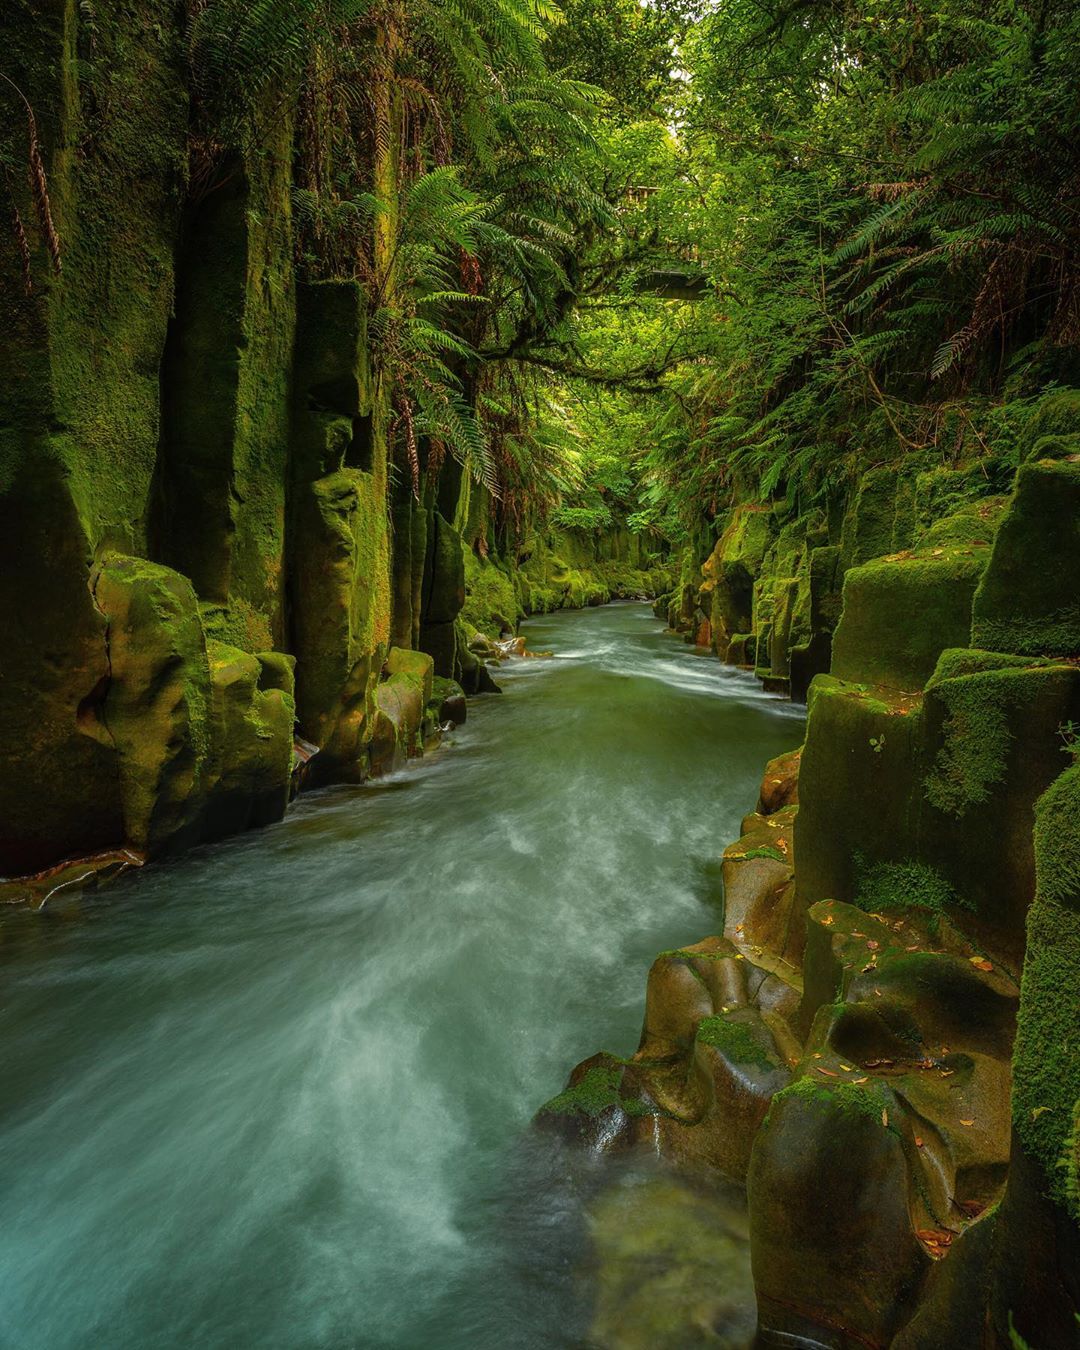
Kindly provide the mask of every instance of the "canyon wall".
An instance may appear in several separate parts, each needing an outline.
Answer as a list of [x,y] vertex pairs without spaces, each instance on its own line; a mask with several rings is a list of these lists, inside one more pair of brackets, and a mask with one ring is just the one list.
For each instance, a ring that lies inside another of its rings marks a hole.
[[712,1171],[747,1185],[753,1268],[763,1344],[936,1350],[940,1347],[1072,1346],[1080,1343],[1080,1222],[1077,1139],[1080,1087],[1080,391],[1056,390],[1022,410],[1006,479],[977,444],[931,467],[912,456],[862,473],[830,510],[799,511],[793,502],[743,500],[720,521],[717,542],[688,550],[679,587],[657,607],[676,628],[779,691],[809,698],[805,744],[766,767],[760,800],[723,856],[724,909],[717,935],[658,957],[649,975],[641,1047],[629,1060],[603,1053],[583,1062],[538,1122],[591,1149],[655,1148],[681,1166]]
[[296,785],[361,780],[430,744],[457,681],[470,693],[490,683],[470,645],[476,627],[513,628],[523,611],[590,602],[670,583],[642,574],[658,563],[628,537],[534,539],[519,559],[497,534],[491,497],[452,462],[422,477],[419,497],[391,451],[388,398],[373,370],[368,297],[355,279],[305,281],[292,214],[294,118],[287,104],[268,106],[247,153],[233,152],[207,176],[193,128],[184,21],[173,0],[12,2],[0,20],[5,57],[3,160],[13,219],[0,233],[0,876],[35,874],[92,854],[106,867],[122,866],[280,817]]

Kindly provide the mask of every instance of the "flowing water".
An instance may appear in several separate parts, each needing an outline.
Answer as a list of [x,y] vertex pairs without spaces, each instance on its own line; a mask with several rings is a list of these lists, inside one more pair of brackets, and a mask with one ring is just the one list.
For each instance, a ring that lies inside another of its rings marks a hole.
[[[551,1140],[522,1142],[527,1122],[578,1060],[600,1048],[630,1054],[637,1044],[648,964],[656,952],[717,931],[718,856],[753,803],[765,760],[800,742],[800,712],[664,632],[644,605],[626,604],[528,622],[529,646],[555,655],[503,669],[504,696],[471,701],[468,723],[436,754],[377,784],[305,796],[282,823],[145,871],[73,909],[0,916],[0,1346],[5,1350],[139,1347],[384,1347],[396,1350],[495,1350],[583,1345],[590,1312],[577,1272],[584,1226],[570,1164]],[[618,1184],[641,1186],[640,1170]]]

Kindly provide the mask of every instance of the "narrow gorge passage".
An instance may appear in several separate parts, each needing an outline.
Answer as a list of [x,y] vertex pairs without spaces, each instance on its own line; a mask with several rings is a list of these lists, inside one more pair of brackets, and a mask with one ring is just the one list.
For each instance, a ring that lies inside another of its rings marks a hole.
[[[2,952],[6,1053],[0,1134],[2,1344],[24,1350],[102,1346],[483,1347],[572,1345],[576,1214],[543,1152],[519,1143],[532,1114],[563,1085],[568,1067],[599,1044],[626,1055],[638,1044],[645,973],[656,952],[719,931],[717,858],[755,800],[763,763],[801,741],[803,711],[667,634],[644,605],[623,604],[529,621],[529,646],[555,655],[503,668],[504,697],[476,700],[450,747],[387,781],[303,797],[283,823],[146,871],[69,913],[7,915]],[[521,1250],[506,1223],[515,1193],[529,1202]]]

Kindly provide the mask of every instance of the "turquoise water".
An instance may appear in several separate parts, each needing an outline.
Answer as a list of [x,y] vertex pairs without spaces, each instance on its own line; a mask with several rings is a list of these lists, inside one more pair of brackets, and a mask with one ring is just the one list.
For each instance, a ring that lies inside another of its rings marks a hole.
[[600,1048],[628,1054],[637,1046],[647,969],[655,952],[717,931],[718,856],[754,803],[765,760],[801,741],[801,711],[763,694],[755,682],[668,636],[645,606],[629,604],[529,621],[529,646],[555,655],[503,668],[504,695],[471,701],[468,721],[438,753],[379,784],[314,794],[297,802],[285,822],[145,871],[71,910],[0,916],[0,1012],[4,1063],[0,1105],[0,1343],[4,1350],[65,1350],[72,1347],[377,1347],[476,1350],[583,1345],[590,1301],[575,1274],[583,1243],[580,1174],[552,1141],[522,1137],[531,1117],[580,1059]]

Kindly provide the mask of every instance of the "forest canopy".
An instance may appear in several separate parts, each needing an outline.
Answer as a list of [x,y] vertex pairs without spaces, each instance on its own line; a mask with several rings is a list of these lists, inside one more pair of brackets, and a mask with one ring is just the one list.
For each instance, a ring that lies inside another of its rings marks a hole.
[[860,5],[794,0],[511,0],[189,0],[188,56],[194,92],[189,177],[195,199],[228,178],[233,160],[266,142],[286,103],[299,110],[293,207],[301,273],[313,279],[356,277],[365,284],[374,358],[390,404],[394,459],[414,491],[450,457],[491,490],[508,550],[543,520],[599,530],[617,520],[673,543],[708,526],[738,490],[808,506],[868,466],[916,455],[929,467],[975,450],[988,480],[1005,484],[1014,466],[1015,422],[1045,390],[1077,381],[1080,13],[1064,0],[874,0]]

